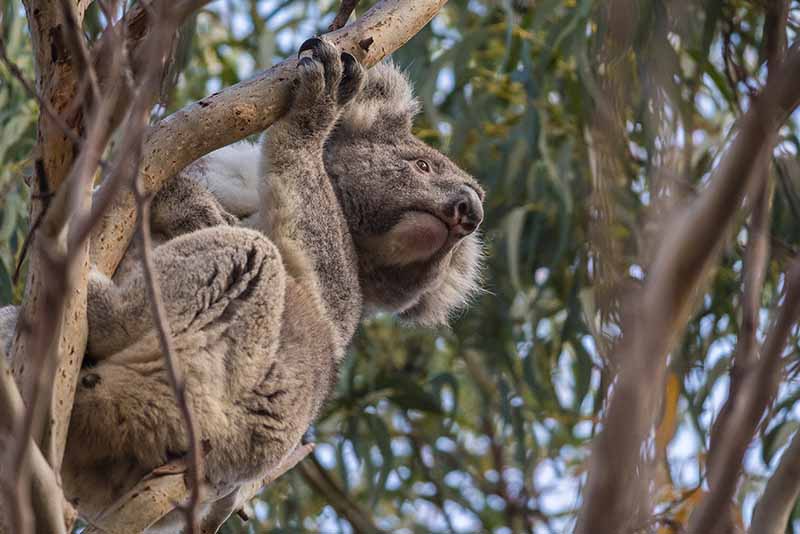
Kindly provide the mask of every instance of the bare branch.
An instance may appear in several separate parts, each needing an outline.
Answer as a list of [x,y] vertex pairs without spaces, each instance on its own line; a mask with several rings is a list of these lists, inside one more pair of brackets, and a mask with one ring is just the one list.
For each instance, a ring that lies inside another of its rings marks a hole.
[[737,136],[725,153],[708,186],[664,234],[641,298],[634,302],[630,321],[626,325],[619,352],[622,369],[613,389],[602,431],[594,441],[589,475],[577,528],[580,533],[616,533],[622,531],[631,517],[636,496],[645,492],[645,479],[635,476],[641,465],[641,450],[651,430],[659,402],[658,385],[663,383],[667,355],[691,309],[694,295],[705,279],[705,275],[725,238],[729,227],[744,197],[755,181],[753,170],[761,154],[771,149],[778,128],[800,101],[800,78],[794,75],[800,67],[800,46],[793,46],[779,71],[743,118]]
[[790,444],[786,449],[775,472],[769,480],[764,492],[755,508],[749,532],[753,534],[783,534],[786,530],[790,517],[800,493],[800,431],[794,435]]
[[[69,526],[65,524],[65,518],[71,510],[71,506],[65,502],[55,475],[39,449],[31,439],[27,439],[27,449],[23,455],[23,460],[26,464],[25,470],[31,475],[30,494],[31,509],[36,518],[36,524],[41,531],[58,534],[67,532]],[[6,364],[6,355],[0,352],[0,412],[6,415],[0,419],[0,428],[5,436],[14,436],[14,427],[18,427],[23,416],[25,408],[17,387]],[[3,488],[3,493],[6,497],[6,509],[11,512],[17,527],[16,532],[26,531],[24,515],[29,511],[22,508],[27,499],[22,499],[16,492],[11,478],[3,476],[1,481]],[[8,473],[8,467],[4,467],[8,461],[8,451],[4,451],[3,463],[0,467],[0,473]],[[24,486],[24,491],[28,491],[28,486]]]
[[199,532],[197,517],[203,474],[200,443],[194,416],[186,394],[186,385],[182,372],[177,363],[172,336],[168,325],[168,321],[152,257],[152,247],[150,229],[149,197],[144,193],[141,181],[137,179],[135,186],[135,193],[139,217],[139,242],[144,276],[150,299],[152,312],[166,368],[186,429],[189,446],[189,459],[190,473],[192,480],[190,498],[187,509],[187,519],[188,533],[193,534]]
[[[720,488],[717,483],[722,474],[710,468],[714,465],[723,470],[738,470],[732,466],[716,462],[716,456],[731,445],[724,440],[732,437],[728,426],[733,413],[739,409],[740,404],[753,396],[742,391],[747,380],[747,375],[758,365],[756,336],[761,295],[769,257],[769,228],[773,190],[773,182],[771,178],[771,152],[765,151],[761,156],[758,165],[762,174],[758,189],[751,200],[753,206],[748,231],[748,241],[745,254],[743,294],[741,303],[742,311],[742,321],[730,373],[731,379],[728,396],[711,430],[707,478],[711,491],[732,491],[734,487]],[[787,15],[787,4],[781,0],[768,2],[764,26],[767,54],[768,80],[773,80],[782,61],[785,48],[785,34]],[[736,432],[740,439],[749,440],[751,436]],[[722,513],[721,517],[728,518],[729,514]]]
[[[141,171],[147,192],[154,192],[160,189],[167,180],[193,161],[214,150],[266,129],[284,110],[289,86],[293,76],[296,60],[290,59],[254,77],[187,106],[164,119],[153,128],[145,144]],[[398,48],[425,26],[447,0],[382,0],[350,26],[326,36],[339,46],[352,53],[366,66],[370,66]],[[135,202],[131,194],[118,197],[93,236],[92,247],[93,260],[105,274],[113,273],[122,257],[133,233],[135,215]],[[367,38],[372,38],[374,42],[367,52],[358,43]]]
[[762,347],[759,366],[746,376],[740,395],[719,440],[721,445],[708,466],[709,471],[717,474],[714,489],[693,514],[688,533],[693,534],[704,534],[711,532],[721,512],[732,497],[740,471],[730,467],[740,465],[750,441],[764,412],[777,392],[780,381],[783,362],[782,354],[790,333],[800,314],[800,260],[795,260],[786,276],[786,289],[784,301]]
[[335,31],[344,27],[358,4],[359,0],[342,0],[338,11],[333,21],[328,27],[328,31]]
[[[147,477],[141,481],[116,503],[91,527],[87,528],[84,534],[124,534],[143,531],[174,510],[175,504],[185,502],[191,491],[187,484],[183,473]],[[263,477],[257,477],[255,481],[244,485],[237,490],[235,497],[227,496],[220,496],[220,500],[225,500],[227,515],[215,514],[213,519],[220,519],[224,522],[232,511],[236,510],[252,498],[265,486],[270,484],[292,468],[313,450],[312,444],[298,446],[274,467],[269,469]],[[210,518],[206,518],[201,532],[214,532],[209,525]]]

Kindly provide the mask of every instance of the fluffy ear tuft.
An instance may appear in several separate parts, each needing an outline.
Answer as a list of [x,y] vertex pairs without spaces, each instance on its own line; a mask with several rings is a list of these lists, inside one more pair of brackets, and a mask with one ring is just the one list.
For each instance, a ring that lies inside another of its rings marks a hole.
[[423,294],[415,305],[400,314],[401,319],[408,322],[425,326],[446,325],[455,313],[467,306],[476,295],[481,292],[481,262],[483,255],[482,242],[478,236],[472,234],[463,240],[456,251],[442,281],[438,286]]
[[338,132],[347,135],[365,135],[391,138],[398,134],[410,134],[414,116],[420,111],[420,104],[414,96],[412,86],[407,76],[389,59],[376,65],[368,71],[366,83],[358,96],[344,109],[337,125]]

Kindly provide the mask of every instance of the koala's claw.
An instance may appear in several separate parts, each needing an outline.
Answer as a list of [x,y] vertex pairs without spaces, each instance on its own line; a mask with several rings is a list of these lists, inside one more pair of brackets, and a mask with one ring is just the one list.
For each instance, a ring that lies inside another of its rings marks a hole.
[[342,74],[342,64],[338,49],[329,41],[315,37],[304,41],[299,50],[299,55],[310,50],[311,55],[300,58],[298,65],[300,72],[297,82],[302,88],[300,92],[305,94],[299,98],[308,106],[321,94],[328,98],[335,98]]
[[298,51],[298,59],[302,53],[310,50],[314,51],[319,47],[323,45],[323,40],[317,37],[312,37],[303,42],[300,47]]
[[343,51],[341,55],[341,60],[343,67],[343,74],[340,83],[337,98],[339,105],[344,105],[353,99],[362,88],[364,80],[364,69],[353,55]]

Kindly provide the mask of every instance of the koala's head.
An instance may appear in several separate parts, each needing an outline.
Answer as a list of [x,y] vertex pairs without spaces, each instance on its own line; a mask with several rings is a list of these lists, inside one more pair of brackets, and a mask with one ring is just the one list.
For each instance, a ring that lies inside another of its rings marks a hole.
[[483,190],[474,179],[442,154],[412,135],[412,122],[419,108],[408,79],[392,63],[382,63],[370,69],[363,91],[344,111],[326,146],[325,166],[332,179],[357,249],[362,289],[367,310],[397,313],[405,320],[430,325],[445,323],[452,312],[464,306],[478,289],[482,243],[476,232],[483,218]]

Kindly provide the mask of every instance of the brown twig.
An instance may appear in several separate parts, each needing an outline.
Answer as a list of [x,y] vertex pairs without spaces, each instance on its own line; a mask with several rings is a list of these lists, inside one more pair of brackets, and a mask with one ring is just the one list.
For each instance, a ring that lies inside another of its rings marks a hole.
[[353,12],[359,3],[359,0],[342,0],[338,11],[334,19],[327,29],[330,32],[338,30],[344,27]]
[[[139,221],[138,244],[140,249],[143,272],[150,299],[152,312],[168,376],[185,425],[189,446],[189,470],[192,482],[189,502],[185,509],[188,534],[200,533],[197,513],[201,498],[203,475],[200,440],[196,422],[187,395],[185,382],[175,354],[174,345],[152,256],[149,207],[150,196],[146,193],[138,171],[142,146],[143,133],[149,116],[149,106],[144,106],[138,109],[134,109],[137,133],[131,144],[135,152],[134,164],[131,173],[135,178],[133,187]],[[163,6],[159,13],[153,13],[160,21],[146,46],[155,58],[171,34],[174,26],[171,22],[180,19]],[[143,82],[146,97],[142,100],[151,103],[157,96],[160,77],[167,59],[163,56],[158,68],[151,69]],[[99,220],[99,215],[95,214],[95,220]]]
[[148,290],[153,315],[167,371],[186,429],[189,446],[189,461],[192,484],[189,503],[186,509],[188,534],[197,534],[199,530],[197,511],[201,498],[201,484],[203,476],[200,442],[195,419],[186,392],[186,386],[174,349],[174,345],[153,262],[149,218],[149,197],[144,191],[140,180],[136,180],[135,193],[139,216],[139,230],[138,235],[144,276]]

